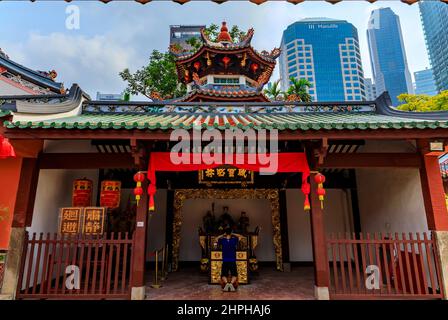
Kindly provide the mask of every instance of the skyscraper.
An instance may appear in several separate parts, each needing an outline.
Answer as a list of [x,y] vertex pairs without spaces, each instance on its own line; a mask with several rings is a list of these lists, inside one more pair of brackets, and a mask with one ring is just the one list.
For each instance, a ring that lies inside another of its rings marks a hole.
[[376,86],[377,96],[385,91],[389,92],[392,102],[395,106],[399,104],[397,96],[402,93],[413,93],[411,76],[408,67],[402,36],[399,17],[389,8],[381,8],[373,10],[369,19],[368,24],[367,34],[371,64],[374,82]]
[[448,5],[439,1],[421,1],[419,5],[422,23],[425,36],[426,44],[433,72],[435,81],[438,91],[448,90],[448,9]]
[[200,30],[206,26],[204,25],[170,25],[170,45],[177,44],[186,49],[191,49],[191,46],[186,42],[188,39],[195,38],[200,39]]
[[344,20],[338,20],[326,18],[310,18],[300,20],[288,26],[283,33],[281,44],[282,52],[280,58],[280,74],[282,87],[285,91],[289,87],[290,77],[307,79],[312,85],[308,91],[314,101],[358,101],[365,100],[365,93],[364,78],[360,54],[357,29],[350,23]]
[[415,84],[415,93],[418,94],[426,94],[432,96],[437,94],[437,90],[434,79],[432,69],[426,69],[420,71],[414,72]]
[[376,87],[375,85],[370,78],[366,78],[364,79],[366,91],[366,100],[371,101],[375,100],[377,96],[376,93]]

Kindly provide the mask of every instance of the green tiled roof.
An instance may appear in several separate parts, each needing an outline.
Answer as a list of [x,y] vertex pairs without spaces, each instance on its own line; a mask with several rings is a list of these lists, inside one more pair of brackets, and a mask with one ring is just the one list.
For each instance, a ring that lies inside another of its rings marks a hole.
[[48,129],[52,128],[61,129],[157,129],[165,130],[180,128],[190,129],[195,125],[199,125],[203,128],[214,128],[223,129],[237,127],[242,129],[253,128],[258,129],[299,130],[327,130],[336,129],[340,130],[365,129],[415,129],[427,129],[448,128],[448,121],[414,119],[383,115],[372,112],[338,112],[336,113],[260,113],[210,114],[185,114],[180,113],[174,114],[152,114],[144,113],[138,114],[114,113],[87,113],[77,116],[59,119],[31,122],[26,121],[4,122],[7,128],[33,129],[38,128]]

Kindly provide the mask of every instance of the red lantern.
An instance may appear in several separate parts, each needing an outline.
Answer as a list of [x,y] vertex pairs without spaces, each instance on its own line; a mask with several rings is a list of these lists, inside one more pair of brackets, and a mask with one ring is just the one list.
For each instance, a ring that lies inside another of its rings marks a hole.
[[202,64],[198,61],[196,61],[193,65],[197,72],[198,70],[199,72],[199,69],[201,65]]
[[323,184],[325,181],[325,176],[320,173],[317,173],[314,177],[315,181],[317,185],[317,192],[319,199],[321,202],[321,207],[323,210],[323,203],[325,196],[326,192],[323,186]]
[[259,66],[257,63],[252,63],[250,67],[253,73],[254,73],[258,70]]
[[72,199],[72,206],[75,207],[87,207],[91,206],[92,190],[93,184],[91,180],[85,178],[83,179],[78,179],[74,180],[73,186]]
[[222,61],[224,64],[224,65],[226,69],[228,65],[231,60],[228,56],[224,56],[222,59]]
[[137,205],[138,207],[139,201],[141,199],[141,195],[143,194],[143,188],[141,187],[137,187],[135,188],[134,189],[134,194],[136,199]]
[[325,176],[320,173],[317,173],[314,178],[316,183],[319,185],[319,184],[323,184],[325,181]]
[[142,183],[145,179],[145,175],[141,172],[137,172],[134,176],[134,181],[138,184],[139,182],[141,186],[141,181]]
[[142,193],[143,195],[142,183],[145,179],[145,175],[141,172],[137,172],[134,176],[134,180],[136,183],[136,188],[134,188],[134,194],[136,199],[137,205],[138,207],[139,201],[141,198]]
[[11,157],[16,157],[16,155],[13,147],[7,138],[4,138],[4,137],[0,135],[0,159],[5,159]]
[[322,201],[324,200],[324,197],[326,193],[326,190],[323,188],[318,188],[317,191],[318,197],[319,195],[319,200]]

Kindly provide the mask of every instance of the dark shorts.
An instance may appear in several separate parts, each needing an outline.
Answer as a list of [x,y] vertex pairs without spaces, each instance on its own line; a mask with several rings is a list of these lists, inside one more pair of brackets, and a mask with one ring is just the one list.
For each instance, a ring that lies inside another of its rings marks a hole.
[[223,262],[222,264],[221,277],[228,277],[229,272],[230,272],[232,276],[238,276],[236,262]]

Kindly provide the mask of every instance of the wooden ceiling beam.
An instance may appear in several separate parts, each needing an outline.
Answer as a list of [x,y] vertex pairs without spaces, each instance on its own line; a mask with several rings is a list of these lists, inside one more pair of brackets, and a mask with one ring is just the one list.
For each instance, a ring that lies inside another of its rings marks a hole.
[[134,168],[134,160],[131,154],[121,153],[41,153],[39,156],[39,169],[99,169],[122,168]]
[[388,168],[386,167],[396,168],[400,167],[405,168],[420,168],[422,164],[420,155],[416,153],[331,153],[326,156],[323,163],[316,165],[320,168],[342,168],[346,169],[357,168]]

